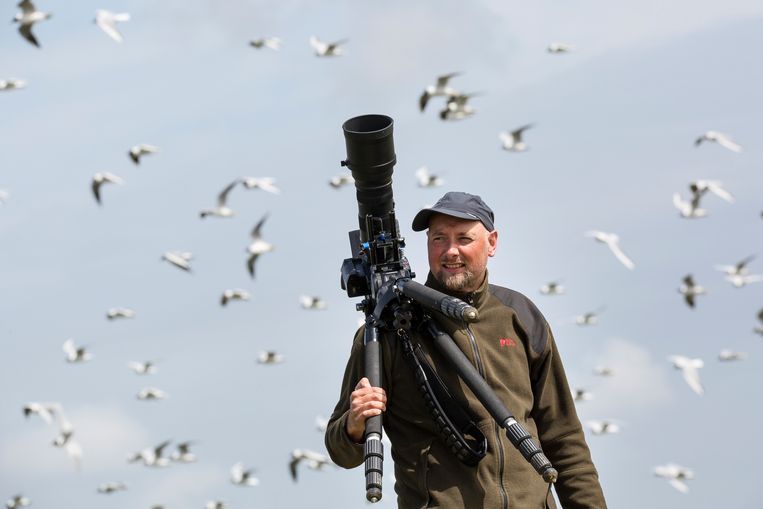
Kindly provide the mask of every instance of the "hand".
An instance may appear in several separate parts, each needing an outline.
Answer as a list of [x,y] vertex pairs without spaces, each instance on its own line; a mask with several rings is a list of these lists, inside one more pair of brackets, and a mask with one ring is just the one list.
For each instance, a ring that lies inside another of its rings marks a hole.
[[350,403],[350,411],[347,420],[347,432],[351,439],[357,443],[361,442],[363,438],[365,430],[365,421],[370,417],[381,414],[386,408],[387,397],[383,388],[379,387],[372,387],[368,379],[364,376],[358,383],[351,394]]

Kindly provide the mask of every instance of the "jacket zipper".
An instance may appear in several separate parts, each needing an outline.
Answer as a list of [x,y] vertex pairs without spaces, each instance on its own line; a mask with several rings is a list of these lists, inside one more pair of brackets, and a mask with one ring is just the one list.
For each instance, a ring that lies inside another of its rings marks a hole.
[[[500,428],[498,423],[494,422],[493,427],[497,446],[496,446],[499,462],[499,490],[501,495],[503,508],[508,509],[509,505],[509,499],[503,483],[505,466],[505,462],[504,453],[501,440]],[[473,352],[476,366],[481,376],[486,380],[484,369],[479,352],[475,337],[468,323],[464,327],[468,335]]]

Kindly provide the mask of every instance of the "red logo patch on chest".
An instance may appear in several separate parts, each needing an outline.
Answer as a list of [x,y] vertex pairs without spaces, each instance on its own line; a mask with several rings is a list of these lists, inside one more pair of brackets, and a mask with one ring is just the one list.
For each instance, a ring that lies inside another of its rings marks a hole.
[[513,339],[509,338],[500,338],[499,340],[501,348],[502,347],[515,347],[517,346],[517,342]]

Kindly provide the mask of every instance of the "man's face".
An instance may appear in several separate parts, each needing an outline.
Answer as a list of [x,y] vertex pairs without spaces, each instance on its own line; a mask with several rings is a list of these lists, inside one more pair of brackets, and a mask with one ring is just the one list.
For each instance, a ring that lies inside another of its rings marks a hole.
[[497,231],[488,232],[480,221],[465,220],[441,214],[434,214],[430,220],[427,236],[428,258],[431,271],[435,278],[449,290],[459,292],[469,292],[477,290],[484,280],[488,258],[494,255],[497,244]]

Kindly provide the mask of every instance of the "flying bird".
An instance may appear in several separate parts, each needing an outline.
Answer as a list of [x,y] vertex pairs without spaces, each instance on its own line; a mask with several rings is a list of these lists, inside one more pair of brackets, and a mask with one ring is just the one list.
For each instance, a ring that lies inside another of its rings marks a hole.
[[707,193],[708,191],[726,201],[733,204],[735,200],[732,194],[724,188],[722,182],[715,180],[698,180],[690,182],[689,187],[693,194],[701,196]]
[[227,198],[232,189],[238,184],[239,180],[235,180],[229,184],[219,193],[217,202],[218,206],[213,209],[205,209],[200,212],[200,216],[202,219],[208,216],[213,216],[225,218],[235,216],[235,212],[227,206]]
[[587,401],[593,399],[593,394],[590,392],[582,388],[575,388],[571,390],[573,395],[573,400],[577,402]]
[[262,239],[262,228],[269,214],[265,214],[257,223],[250,234],[252,241],[246,249],[249,254],[247,261],[247,268],[250,275],[253,279],[255,276],[255,263],[260,255],[274,250],[274,246]]
[[598,376],[611,376],[614,374],[614,370],[612,368],[604,366],[597,366],[593,368],[593,373]]
[[191,252],[168,251],[163,254],[161,259],[187,272],[191,272],[190,261],[193,256]]
[[172,452],[170,456],[170,460],[177,462],[184,463],[191,463],[197,460],[196,456],[190,450],[190,446],[194,443],[190,441],[187,441],[176,444],[176,450]]
[[435,85],[430,85],[425,88],[419,99],[419,108],[422,113],[425,109],[428,102],[432,97],[441,96],[448,96],[459,95],[458,91],[448,85],[451,78],[458,76],[462,73],[457,72],[453,72],[444,75],[438,76]]
[[698,193],[693,193],[691,201],[685,201],[679,193],[674,193],[673,198],[673,204],[679,211],[681,217],[686,218],[701,218],[707,216],[707,210],[700,208],[700,200],[702,195]]
[[75,432],[69,421],[64,418],[59,420],[61,428],[58,436],[54,439],[52,443],[55,447],[62,448],[74,462],[76,467],[80,468],[83,451],[80,443],[71,438]]
[[565,287],[560,284],[560,281],[553,281],[543,285],[540,289],[540,293],[544,295],[560,295],[565,293]]
[[751,283],[763,280],[763,276],[749,274],[748,265],[751,261],[755,259],[755,255],[751,255],[732,265],[716,265],[715,268],[726,275],[725,280],[729,282],[735,287],[739,288]]
[[619,245],[619,236],[613,233],[608,233],[600,231],[588,231],[585,235],[593,238],[597,241],[606,244],[619,261],[627,268],[631,270],[635,269],[635,264],[625,254],[621,249]]
[[430,173],[427,166],[423,166],[417,169],[415,173],[419,187],[423,187],[428,188],[438,187],[442,186],[444,182],[440,176]]
[[147,447],[136,453],[128,455],[127,462],[134,463],[140,461],[146,466],[155,467],[167,467],[170,463],[170,459],[162,455],[165,449],[172,441],[167,440],[153,447]]
[[282,363],[286,360],[284,356],[274,351],[264,351],[260,352],[257,358],[257,362],[261,364],[277,364]]
[[763,307],[758,313],[757,317],[761,325],[753,329],[753,332],[763,335]]
[[249,45],[257,49],[260,49],[264,47],[268,48],[272,50],[279,50],[282,43],[281,39],[277,37],[268,37],[264,38],[260,38],[251,40],[250,41]]
[[349,41],[345,39],[330,43],[323,42],[315,36],[311,36],[309,40],[310,44],[314,50],[316,56],[321,57],[339,56],[343,54],[343,49],[339,46]]
[[573,47],[567,44],[563,43],[552,43],[547,46],[547,52],[554,54],[560,54],[567,53],[572,51]]
[[698,146],[704,142],[714,142],[731,151],[738,153],[742,152],[742,147],[725,134],[712,130],[704,133],[695,140],[695,146]]
[[125,319],[134,318],[135,314],[134,310],[127,308],[118,308],[112,308],[108,310],[106,315],[108,320]]
[[32,32],[32,28],[35,23],[48,19],[53,15],[50,13],[38,11],[34,5],[30,0],[23,0],[17,5],[21,8],[21,12],[17,13],[12,21],[19,23],[19,32],[25,39],[38,48],[41,46]]
[[76,347],[72,339],[67,339],[64,344],[62,348],[66,355],[66,361],[70,363],[74,363],[85,362],[91,360],[93,356],[88,352],[87,352],[85,347]]
[[304,462],[310,468],[316,470],[320,470],[327,465],[333,465],[328,456],[313,451],[307,450],[295,449],[291,455],[291,460],[289,464],[289,468],[293,481],[297,482],[297,470],[299,463]]
[[323,415],[317,415],[314,422],[317,430],[324,433],[326,432],[328,424],[328,419],[322,416]]
[[128,363],[127,367],[137,374],[142,375],[154,374],[158,371],[155,365],[155,361],[148,361],[140,362],[136,361],[132,361]]
[[602,307],[595,311],[590,311],[585,313],[581,315],[576,316],[575,323],[582,326],[596,325],[598,322],[598,315],[605,309]]
[[225,306],[231,301],[245,301],[250,299],[250,294],[246,290],[240,289],[228,289],[223,292],[221,299],[221,305]]
[[26,497],[21,494],[17,494],[6,501],[5,505],[7,509],[17,509],[23,507],[29,506],[31,504],[31,500],[27,497]]
[[694,392],[701,396],[705,393],[700,380],[699,371],[697,371],[705,365],[701,359],[693,359],[678,355],[673,355],[668,357],[668,360],[673,364],[674,368],[680,370],[685,381]]
[[12,90],[17,89],[21,89],[26,87],[26,82],[22,80],[14,79],[9,79],[5,80],[0,80],[0,91]]
[[534,124],[528,124],[511,131],[504,131],[499,134],[499,139],[501,140],[503,149],[508,151],[517,152],[521,152],[525,151],[529,148],[522,138],[522,135],[524,131],[534,126]]
[[91,184],[92,191],[98,204],[101,205],[101,196],[100,194],[102,186],[107,183],[120,184],[120,185],[124,183],[124,180],[120,177],[116,175],[106,172],[98,172],[93,176]]
[[117,29],[116,24],[120,22],[126,22],[130,20],[130,13],[114,13],[108,10],[98,9],[95,16],[94,22],[97,26],[114,40],[119,43],[123,42],[123,37]]
[[621,430],[618,424],[612,421],[604,420],[590,420],[586,421],[586,425],[591,431],[595,435],[602,435],[618,433]]
[[208,501],[205,506],[205,509],[226,509],[228,508],[227,504],[223,501],[217,500],[211,500],[213,501]]
[[243,486],[255,486],[259,484],[259,478],[254,477],[255,469],[245,469],[242,462],[238,462],[232,466],[230,471],[231,475],[231,482],[236,485]]
[[345,175],[340,175],[332,177],[329,181],[329,185],[334,189],[338,189],[347,185],[354,183],[354,178],[349,174],[343,174]]
[[139,165],[142,157],[146,155],[155,153],[159,151],[158,147],[148,144],[139,144],[129,148],[128,155],[135,165]]
[[257,178],[253,177],[243,177],[239,180],[246,189],[260,189],[267,192],[275,194],[280,194],[280,190],[275,185],[275,179],[270,177],[261,177]]
[[748,355],[744,352],[738,352],[725,349],[719,352],[718,357],[719,361],[737,361],[746,359]]
[[107,482],[99,485],[97,489],[98,493],[107,494],[111,494],[119,491],[123,491],[127,490],[127,486],[121,482]]
[[688,493],[689,488],[685,481],[690,480],[694,478],[694,473],[690,469],[674,464],[670,463],[668,464],[654,467],[654,473],[656,476],[669,480],[670,485],[682,493]]
[[313,296],[301,295],[299,298],[300,306],[304,309],[321,310],[326,308],[326,304],[324,300],[317,296]]
[[696,296],[706,294],[707,292],[705,288],[695,283],[691,274],[688,274],[683,278],[683,282],[678,290],[684,297],[686,304],[691,308],[695,308],[695,300]]
[[60,403],[48,403],[28,402],[22,409],[25,418],[29,418],[32,415],[37,415],[48,424],[53,424],[53,418],[60,412],[61,408]]
[[457,93],[449,96],[444,109],[440,111],[440,118],[445,121],[456,120],[461,120],[473,115],[475,112],[474,108],[468,103],[469,98],[479,95],[478,93],[468,94]]
[[137,396],[136,394],[137,399],[146,401],[153,400],[160,400],[168,398],[168,394],[165,392],[159,389],[151,387],[147,387],[138,392]]

